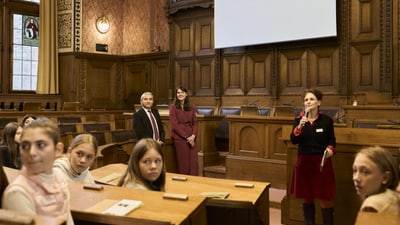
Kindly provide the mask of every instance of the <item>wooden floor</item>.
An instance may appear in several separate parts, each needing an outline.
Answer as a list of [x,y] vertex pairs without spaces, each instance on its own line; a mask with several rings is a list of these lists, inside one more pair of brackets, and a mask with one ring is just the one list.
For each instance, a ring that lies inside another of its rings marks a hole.
[[276,208],[270,208],[270,225],[281,225],[281,210]]
[[286,194],[286,190],[280,189],[270,188],[269,194],[270,198],[270,225],[281,225],[281,212],[280,205],[281,201]]

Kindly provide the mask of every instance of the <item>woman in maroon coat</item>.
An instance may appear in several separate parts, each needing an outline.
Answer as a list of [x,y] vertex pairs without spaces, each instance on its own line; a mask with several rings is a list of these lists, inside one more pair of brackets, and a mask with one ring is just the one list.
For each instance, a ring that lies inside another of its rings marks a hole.
[[177,158],[178,168],[178,172],[182,174],[195,175],[199,175],[198,154],[198,150],[196,142],[196,138],[198,129],[198,124],[195,111],[195,106],[190,103],[186,88],[180,87],[176,89],[176,94],[174,103],[170,105],[169,110],[169,114],[171,125],[171,137],[174,144],[176,154]]

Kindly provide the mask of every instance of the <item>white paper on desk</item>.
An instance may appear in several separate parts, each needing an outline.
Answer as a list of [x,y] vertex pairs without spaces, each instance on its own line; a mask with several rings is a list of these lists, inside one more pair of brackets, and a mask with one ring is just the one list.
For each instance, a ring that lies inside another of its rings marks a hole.
[[116,203],[109,208],[102,212],[104,214],[108,214],[122,216],[126,215],[135,209],[136,209],[142,206],[142,201],[136,200],[122,199],[122,200]]
[[321,160],[320,166],[320,170],[322,173],[322,169],[323,169],[327,154],[327,150],[325,150],[323,156]]

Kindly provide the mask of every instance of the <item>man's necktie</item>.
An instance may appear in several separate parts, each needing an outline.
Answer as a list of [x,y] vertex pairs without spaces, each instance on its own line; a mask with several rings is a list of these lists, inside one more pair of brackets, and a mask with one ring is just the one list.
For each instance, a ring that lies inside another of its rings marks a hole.
[[159,140],[159,133],[158,129],[157,124],[151,111],[152,110],[148,110],[150,118],[150,119],[152,126],[154,135],[154,139],[157,140]]

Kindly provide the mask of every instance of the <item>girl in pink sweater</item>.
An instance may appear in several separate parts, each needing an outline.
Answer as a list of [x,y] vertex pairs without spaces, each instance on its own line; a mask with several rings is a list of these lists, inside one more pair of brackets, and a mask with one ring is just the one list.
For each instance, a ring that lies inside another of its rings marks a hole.
[[20,144],[21,159],[23,166],[20,174],[6,189],[3,196],[3,208],[26,213],[55,217],[67,221],[67,225],[74,225],[70,211],[68,183],[62,175],[53,171],[53,164],[56,156],[62,153],[64,146],[59,140],[59,130],[56,124],[45,118],[41,118],[34,121],[25,127],[21,135]]

